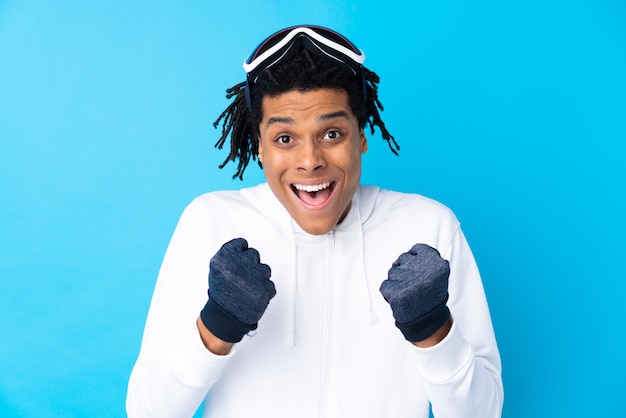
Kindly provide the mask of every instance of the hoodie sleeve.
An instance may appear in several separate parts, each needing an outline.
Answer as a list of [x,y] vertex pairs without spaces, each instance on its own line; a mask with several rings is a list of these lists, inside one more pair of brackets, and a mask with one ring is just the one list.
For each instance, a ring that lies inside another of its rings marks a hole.
[[501,362],[496,342],[490,315],[480,275],[471,251],[461,230],[457,227],[449,244],[441,255],[450,262],[449,299],[448,303],[453,319],[453,325],[448,335],[438,344],[429,348],[416,348],[419,362],[434,416],[438,418],[467,417],[495,418],[501,416],[503,401],[503,386],[501,376]]
[[211,250],[202,238],[207,233],[206,216],[199,201],[194,201],[186,208],[179,221],[165,255],[156,284],[147,319],[139,355],[130,377],[128,388],[126,405],[128,417],[184,417],[193,415],[211,387],[218,379],[224,367],[234,353],[224,356],[213,355],[203,345],[196,326],[196,319],[207,298],[207,280]]

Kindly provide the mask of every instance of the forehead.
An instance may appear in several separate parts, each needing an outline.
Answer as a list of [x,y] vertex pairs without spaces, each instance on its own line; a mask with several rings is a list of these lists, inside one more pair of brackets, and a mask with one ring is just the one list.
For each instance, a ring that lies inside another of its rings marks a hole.
[[322,88],[313,90],[303,91],[295,89],[273,96],[264,96],[262,101],[263,119],[278,113],[296,113],[309,112],[313,113],[318,112],[331,112],[344,111],[354,116],[350,107],[348,95],[345,90],[339,89]]

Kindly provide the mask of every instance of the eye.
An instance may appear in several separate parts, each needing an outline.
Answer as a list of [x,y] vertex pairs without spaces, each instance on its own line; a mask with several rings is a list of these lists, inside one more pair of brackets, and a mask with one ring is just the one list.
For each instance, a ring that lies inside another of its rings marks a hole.
[[286,135],[280,135],[276,140],[277,143],[282,144],[288,144],[292,142],[292,138],[290,136]]
[[330,130],[324,135],[324,139],[331,140],[338,140],[342,138],[342,134],[340,131],[336,130]]

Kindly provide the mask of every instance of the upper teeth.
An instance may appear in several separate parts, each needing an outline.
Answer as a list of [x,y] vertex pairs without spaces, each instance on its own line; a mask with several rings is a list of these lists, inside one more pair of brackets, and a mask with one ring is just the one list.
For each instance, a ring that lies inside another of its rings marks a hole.
[[294,184],[294,186],[297,190],[309,192],[316,192],[324,189],[330,186],[331,182],[327,182],[317,185],[312,185]]

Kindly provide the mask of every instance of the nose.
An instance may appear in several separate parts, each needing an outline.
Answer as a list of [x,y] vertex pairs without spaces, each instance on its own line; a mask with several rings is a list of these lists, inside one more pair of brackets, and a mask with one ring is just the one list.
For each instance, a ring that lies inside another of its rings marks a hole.
[[326,162],[323,149],[317,142],[313,140],[303,142],[300,148],[298,158],[298,170],[305,172],[312,172],[326,166]]

